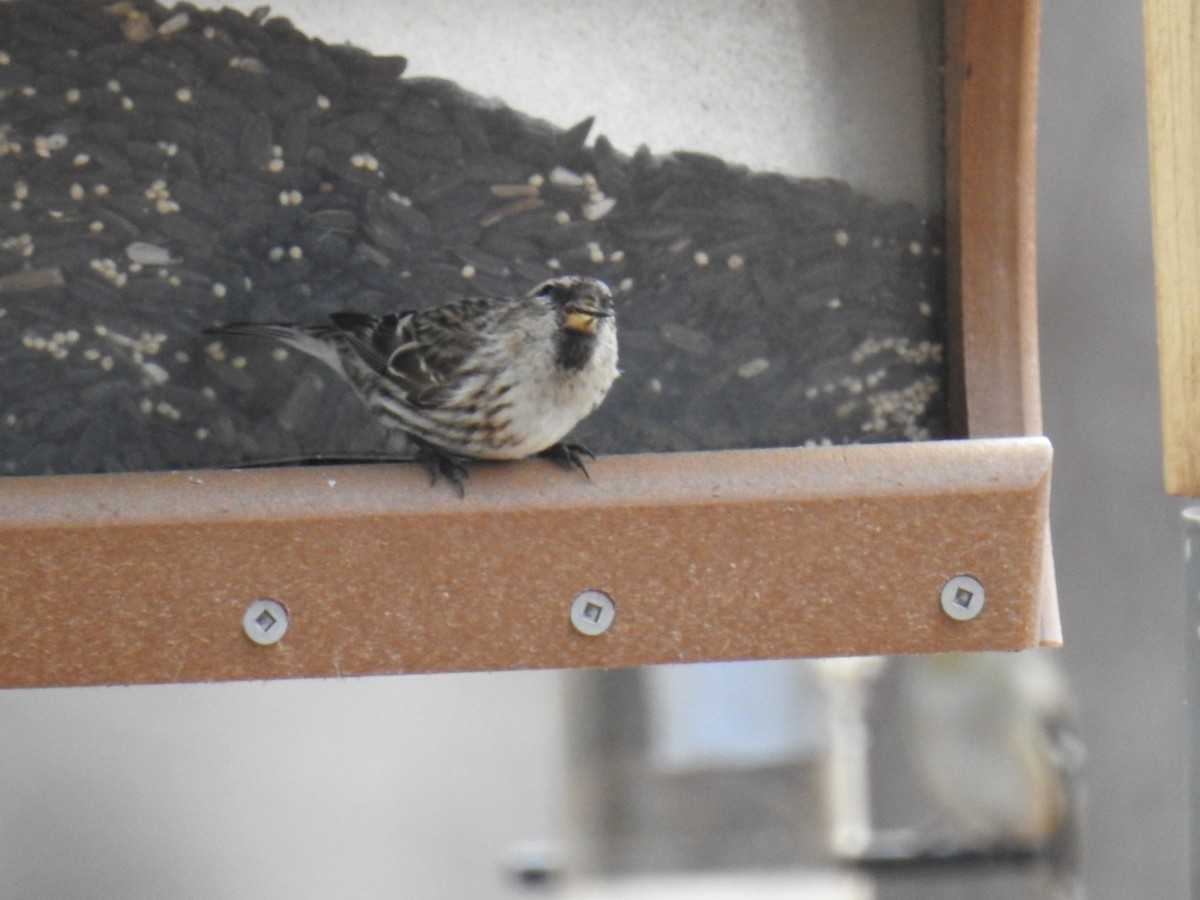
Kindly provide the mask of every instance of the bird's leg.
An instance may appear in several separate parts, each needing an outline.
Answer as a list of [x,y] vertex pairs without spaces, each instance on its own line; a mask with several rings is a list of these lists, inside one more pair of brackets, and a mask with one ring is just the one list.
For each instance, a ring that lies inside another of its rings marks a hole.
[[550,459],[567,468],[576,468],[590,480],[590,476],[584,462],[584,458],[595,459],[595,454],[582,444],[565,442],[558,442],[537,453],[539,457]]
[[413,442],[418,449],[413,459],[426,468],[431,477],[431,485],[435,484],[439,476],[444,477],[453,484],[459,494],[460,498],[465,497],[465,481],[469,475],[465,465],[466,459],[449,453],[429,443],[413,438]]

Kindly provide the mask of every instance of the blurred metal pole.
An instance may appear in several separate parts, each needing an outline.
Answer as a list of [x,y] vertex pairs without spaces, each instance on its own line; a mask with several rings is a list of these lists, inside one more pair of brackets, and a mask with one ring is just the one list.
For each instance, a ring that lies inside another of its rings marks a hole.
[[1196,796],[1200,784],[1200,506],[1185,509],[1183,515],[1186,531],[1184,554],[1186,567],[1188,638],[1188,691],[1191,725],[1191,881],[1194,894],[1200,887],[1200,845],[1196,842],[1200,833],[1200,797]]

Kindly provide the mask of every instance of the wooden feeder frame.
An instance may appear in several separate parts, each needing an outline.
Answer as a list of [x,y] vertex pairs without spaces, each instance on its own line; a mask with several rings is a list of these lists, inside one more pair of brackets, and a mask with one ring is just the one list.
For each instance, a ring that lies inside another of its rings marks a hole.
[[[1026,648],[1060,640],[1047,527],[1051,450],[1040,432],[1033,241],[1038,4],[1032,0],[946,0],[946,122],[953,404],[969,439],[923,443],[622,456],[596,460],[590,483],[536,461],[474,468],[466,498],[428,486],[426,473],[412,465],[8,478],[0,489],[0,687],[140,683],[558,667],[615,667],[679,661]],[[268,647],[252,642],[242,628],[248,604],[265,596],[281,602],[289,613],[286,636]],[[967,573],[984,585],[986,602],[977,617],[959,622],[944,613],[938,596],[949,577]],[[609,630],[589,637],[571,626],[571,599],[589,587],[607,593],[617,613]]]

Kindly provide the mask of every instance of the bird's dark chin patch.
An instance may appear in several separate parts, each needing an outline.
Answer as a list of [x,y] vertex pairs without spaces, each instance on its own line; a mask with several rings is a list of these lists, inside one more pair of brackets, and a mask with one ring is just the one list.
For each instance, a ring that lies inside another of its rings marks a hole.
[[574,371],[581,369],[587,365],[591,358],[595,347],[596,338],[594,333],[577,330],[566,326],[560,332],[557,350],[557,363],[561,368]]

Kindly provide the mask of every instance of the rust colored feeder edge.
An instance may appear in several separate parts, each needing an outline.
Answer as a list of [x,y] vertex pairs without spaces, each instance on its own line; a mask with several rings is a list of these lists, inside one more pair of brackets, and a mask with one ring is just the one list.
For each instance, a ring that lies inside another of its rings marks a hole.
[[[956,411],[958,431],[972,438],[1042,434],[1037,322],[1036,259],[1036,139],[1040,3],[1036,0],[946,0],[944,33],[946,64],[946,208],[948,232],[948,347],[951,409]],[[1040,593],[1041,645],[1058,647],[1063,641],[1047,516]]]
[[[476,469],[465,501],[448,490],[432,490],[419,466],[385,466],[9,479],[0,499],[0,686],[168,682],[560,667],[631,666],[662,662],[1024,648],[1042,639],[1039,597],[1051,451],[1044,438],[1022,438],[852,447],[613,457],[596,461],[591,483],[539,461]],[[943,598],[948,580],[970,576],[949,601],[974,614],[951,616]]]

